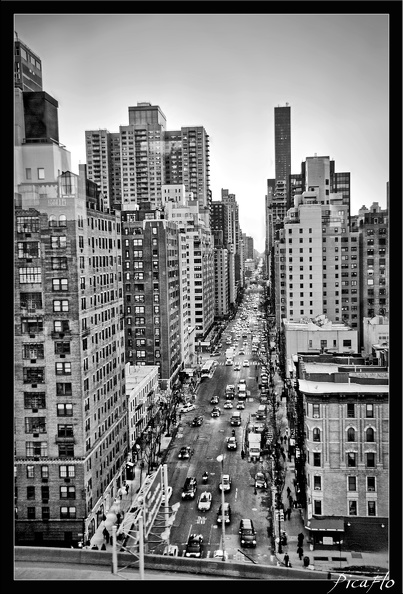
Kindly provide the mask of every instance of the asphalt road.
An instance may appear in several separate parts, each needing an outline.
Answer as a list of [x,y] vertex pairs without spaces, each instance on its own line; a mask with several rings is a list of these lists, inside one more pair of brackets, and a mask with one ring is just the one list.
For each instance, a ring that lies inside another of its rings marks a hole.
[[[216,358],[218,365],[212,378],[203,380],[200,385],[195,403],[197,409],[182,415],[182,428],[178,433],[166,460],[168,468],[168,480],[173,489],[170,504],[181,502],[170,536],[170,543],[178,545],[179,555],[183,555],[189,535],[193,533],[202,534],[204,541],[204,550],[203,557],[212,557],[216,549],[222,549],[222,527],[216,523],[217,513],[221,500],[221,493],[218,488],[221,472],[221,462],[217,461],[217,456],[224,454],[223,470],[232,477],[232,487],[230,492],[225,494],[225,501],[230,503],[232,511],[232,523],[225,525],[225,549],[230,559],[252,563],[252,559],[260,563],[270,560],[269,543],[267,535],[268,494],[264,491],[254,492],[254,475],[261,466],[240,458],[246,424],[251,413],[255,413],[259,404],[259,393],[256,378],[259,368],[256,364],[257,360],[251,353],[251,336],[249,332],[244,355],[237,355],[234,361],[243,363],[246,358],[250,361],[250,367],[241,367],[240,371],[234,371],[232,366],[225,365],[226,336],[235,334],[233,330],[236,319],[227,328],[222,341],[221,355]],[[225,401],[225,388],[227,384],[237,384],[241,378],[246,379],[247,389],[251,392],[242,411],[242,425],[235,428],[238,447],[236,451],[228,451],[226,445],[226,437],[230,436],[233,428],[230,424],[230,417],[238,402],[236,396],[233,402],[234,406],[233,410],[222,408]],[[241,518],[251,518],[254,522],[257,533],[257,548],[242,549],[247,556],[240,551],[240,544],[238,531]],[[195,500],[182,500],[181,495],[186,476],[195,476],[199,484]],[[206,512],[198,512],[197,507],[197,498],[205,490],[209,490],[213,497],[212,509]],[[210,414],[213,406],[210,402],[211,397],[216,394],[220,397],[221,416],[213,419]],[[193,449],[194,453],[190,460],[178,460],[179,449],[186,445]],[[204,415],[204,424],[200,427],[192,427],[187,424],[196,415]],[[208,482],[205,486],[202,482],[202,473],[207,470],[209,474]],[[241,337],[237,342],[237,352],[245,339]]]

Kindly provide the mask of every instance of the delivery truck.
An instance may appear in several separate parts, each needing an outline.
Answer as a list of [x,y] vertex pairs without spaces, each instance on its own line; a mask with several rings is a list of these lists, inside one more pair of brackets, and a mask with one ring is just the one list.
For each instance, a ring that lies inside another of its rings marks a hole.
[[248,461],[256,462],[256,461],[260,460],[261,456],[261,437],[262,437],[260,433],[256,433],[250,430],[248,434]]

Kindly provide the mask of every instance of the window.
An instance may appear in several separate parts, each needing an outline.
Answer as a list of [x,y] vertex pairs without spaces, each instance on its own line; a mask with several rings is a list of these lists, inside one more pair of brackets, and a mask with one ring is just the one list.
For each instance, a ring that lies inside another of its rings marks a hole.
[[24,343],[23,346],[23,359],[44,359],[44,343]]
[[316,428],[313,429],[313,441],[315,442],[319,442],[321,441],[320,434],[320,429],[316,427]]
[[71,375],[71,363],[69,362],[57,362],[55,365],[55,371],[56,375]]
[[374,429],[370,427],[366,429],[365,441],[368,442],[374,442]]
[[46,417],[25,417],[25,433],[46,433]]
[[33,486],[27,486],[27,500],[34,500],[35,498],[35,487]]
[[367,452],[366,455],[366,467],[369,468],[374,468],[375,466],[375,453],[371,452]]
[[35,519],[35,507],[28,507],[27,510],[27,518],[30,519]]
[[27,284],[25,283],[36,284],[41,283],[41,267],[29,267],[25,268],[19,268],[19,280],[20,284]]
[[67,320],[55,320],[54,323],[54,332],[59,333],[69,332],[69,321]]
[[58,383],[60,382],[56,383],[56,394],[59,396],[68,395],[72,395],[72,384],[70,383]]
[[38,180],[42,180],[45,179],[45,173],[44,168],[37,168],[37,176]]
[[313,455],[313,466],[321,466],[321,453],[319,452],[314,452]]
[[74,478],[75,476],[75,466],[73,465],[61,465],[59,468],[59,474],[60,478]]
[[357,501],[355,500],[349,500],[348,503],[349,508],[348,513],[348,514],[352,516],[352,515],[356,516],[357,514]]
[[376,488],[376,481],[375,477],[369,477],[368,475],[367,480],[367,491],[371,492],[375,492]]
[[49,478],[49,466],[47,465],[42,465],[41,468],[41,478]]
[[73,429],[73,425],[60,425],[59,423],[58,428],[58,437],[73,437],[74,435]]
[[347,417],[350,418],[355,418],[355,407],[354,403],[348,403],[347,406]]
[[53,303],[53,311],[56,312],[68,312],[69,310],[69,304],[68,300],[54,300]]
[[51,266],[52,270],[67,270],[67,257],[51,257]]
[[62,249],[66,248],[67,244],[66,236],[65,235],[61,235],[59,236],[51,236],[51,248],[54,249]]
[[57,415],[58,417],[69,416],[73,416],[73,405],[70,403],[65,403],[61,404],[57,404]]
[[44,383],[44,367],[23,367],[23,380],[25,384],[31,384]]
[[27,470],[26,474],[27,478],[34,478],[34,468],[36,468],[32,465],[27,465],[26,472]]
[[50,508],[48,507],[42,507],[42,520],[49,520],[50,518]]
[[321,515],[322,513],[322,502],[319,500],[314,500],[314,515]]
[[70,458],[74,457],[74,445],[70,444],[60,444],[58,450],[59,448],[59,457],[66,458]]
[[348,491],[356,491],[357,489],[357,477],[353,476],[349,476],[348,479]]
[[53,279],[52,280],[52,291],[68,291],[68,280],[67,278],[63,278],[57,279],[59,278],[55,278]]
[[63,499],[65,498],[70,499],[75,499],[76,497],[75,486],[60,486],[60,498]]
[[70,342],[68,341],[55,341],[54,345],[55,353],[56,354],[70,354]]
[[376,516],[376,502],[374,501],[369,501],[367,502],[368,510],[368,516]]
[[72,506],[68,507],[67,506],[65,507],[61,507],[60,510],[60,518],[63,519],[72,519],[76,518],[76,507]]
[[48,499],[49,501],[49,486],[41,486],[41,497],[43,502],[45,499],[45,503]]
[[314,490],[321,490],[321,476],[315,475],[314,476]]
[[347,455],[347,466],[350,467],[356,467],[356,458],[357,454],[354,452],[348,452]]
[[374,405],[372,404],[366,404],[366,418],[374,418]]
[[319,418],[320,416],[320,405],[318,404],[314,404],[312,405],[313,409],[313,417],[315,418]]
[[347,431],[347,441],[350,442],[354,442],[355,440],[355,429],[351,427],[349,427]]

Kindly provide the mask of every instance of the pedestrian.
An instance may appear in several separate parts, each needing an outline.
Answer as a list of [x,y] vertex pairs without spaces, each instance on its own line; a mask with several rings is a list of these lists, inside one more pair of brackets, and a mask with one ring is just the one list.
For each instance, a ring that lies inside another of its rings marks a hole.
[[110,544],[112,547],[113,543],[113,538],[114,537],[110,536]]
[[241,455],[242,461],[244,459],[245,455],[245,453],[243,449],[241,451]]
[[284,443],[286,446],[287,442],[287,435],[284,435]]
[[281,445],[283,442],[283,438],[284,440],[283,436],[280,437]]
[[289,565],[289,556],[290,555],[286,554],[284,556],[284,563],[287,568]]
[[287,488],[287,496],[289,499],[291,492],[291,490],[289,486]]
[[110,535],[107,529],[105,528],[104,527],[103,534],[103,535],[105,539],[107,544],[109,543],[109,539]]
[[298,556],[299,554],[299,559],[302,560],[303,554],[303,550],[301,546],[298,546],[297,551]]
[[126,483],[126,495],[128,493],[129,489],[129,485],[130,484]]
[[298,546],[301,546],[302,547],[304,539],[304,535],[301,531],[301,533],[299,533],[297,539],[298,537]]

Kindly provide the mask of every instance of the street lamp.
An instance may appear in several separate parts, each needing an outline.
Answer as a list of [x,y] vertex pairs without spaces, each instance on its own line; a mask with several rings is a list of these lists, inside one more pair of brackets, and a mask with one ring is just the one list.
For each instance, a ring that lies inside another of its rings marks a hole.
[[217,461],[221,462],[221,497],[222,519],[222,560],[225,561],[225,514],[224,510],[225,502],[224,488],[223,475],[223,470],[224,454],[223,456],[222,454],[217,457]]

